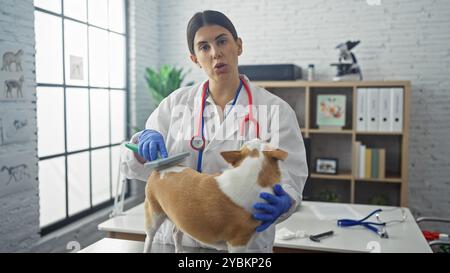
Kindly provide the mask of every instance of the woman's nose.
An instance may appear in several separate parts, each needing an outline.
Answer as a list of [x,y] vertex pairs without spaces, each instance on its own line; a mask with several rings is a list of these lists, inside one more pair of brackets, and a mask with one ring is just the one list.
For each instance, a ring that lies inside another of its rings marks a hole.
[[220,58],[222,55],[222,53],[220,49],[216,46],[212,46],[212,48],[211,53],[213,58],[216,59]]

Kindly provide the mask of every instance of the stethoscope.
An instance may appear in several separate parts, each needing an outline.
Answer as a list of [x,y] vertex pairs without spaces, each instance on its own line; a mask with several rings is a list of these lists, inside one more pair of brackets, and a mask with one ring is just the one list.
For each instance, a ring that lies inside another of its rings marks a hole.
[[[346,219],[341,219],[337,221],[337,225],[341,227],[362,226],[376,233],[382,238],[389,238],[386,228],[387,223],[388,224],[397,222],[398,223],[404,222],[406,219],[406,215],[405,210],[401,208],[387,209],[379,209],[375,210],[368,215],[362,219],[358,220]],[[396,210],[401,209],[402,214],[402,218],[400,220],[382,221],[380,215],[381,211],[389,211]],[[375,214],[378,222],[364,221],[369,218]]]
[[[190,144],[193,149],[199,152],[198,160],[197,165],[197,171],[201,172],[202,159],[202,155],[205,148],[206,142],[204,136],[204,112],[205,104],[209,86],[209,81],[206,81],[203,85],[201,105],[201,113],[199,117],[198,123],[197,130],[196,134],[191,138]],[[248,97],[248,113],[241,122],[240,127],[240,133],[243,137],[245,123],[247,122],[255,124],[256,130],[256,135],[259,139],[259,125],[258,121],[254,117],[252,111],[252,95],[249,87],[247,83],[244,78],[240,75],[240,80],[241,82],[233,101],[230,109],[225,117],[226,117],[235,104],[239,95],[242,85],[243,85]]]

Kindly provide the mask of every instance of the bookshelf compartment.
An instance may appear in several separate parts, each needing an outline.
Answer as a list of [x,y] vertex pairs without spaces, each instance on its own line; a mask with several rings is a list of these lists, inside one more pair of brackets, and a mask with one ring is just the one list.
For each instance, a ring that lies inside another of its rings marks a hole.
[[374,205],[395,206],[400,206],[400,198],[401,184],[397,183],[389,183],[369,181],[365,181],[355,180],[355,203],[364,204]]
[[309,114],[310,120],[310,129],[320,129],[317,123],[317,99],[319,95],[343,95],[346,97],[345,106],[345,124],[342,129],[352,130],[353,116],[352,114],[353,110],[353,88],[349,87],[311,87],[310,92],[310,116]]
[[335,202],[344,203],[348,203],[351,201],[350,196],[350,188],[351,184],[350,180],[327,180],[310,178],[309,182],[305,186],[304,192],[303,194],[304,200],[311,201]]
[[310,162],[312,169],[309,171],[312,173],[316,173],[316,158],[336,158],[338,161],[338,165],[337,174],[350,174],[352,169],[352,139],[351,135],[343,135],[321,134],[317,134],[310,138],[311,147]]
[[402,140],[401,136],[395,135],[356,135],[356,141],[360,141],[364,145],[369,148],[374,149],[384,149],[386,154],[385,157],[385,178],[396,178],[401,179],[402,177],[401,173],[402,161]]
[[279,97],[288,103],[292,108],[295,112],[299,125],[302,129],[306,127],[306,123],[305,119],[306,113],[305,105],[306,95],[306,88],[267,88],[270,92]]

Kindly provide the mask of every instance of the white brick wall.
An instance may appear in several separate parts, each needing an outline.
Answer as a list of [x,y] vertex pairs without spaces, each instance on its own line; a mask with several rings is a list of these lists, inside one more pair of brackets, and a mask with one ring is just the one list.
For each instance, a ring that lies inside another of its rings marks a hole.
[[169,64],[193,69],[188,79],[199,81],[205,78],[203,72],[192,65],[189,59],[185,32],[188,21],[195,12],[210,9],[216,9],[226,14],[233,22],[243,40],[244,52],[239,62],[243,64],[276,63],[295,63],[305,68],[310,63],[315,63],[318,80],[330,80],[335,71],[328,64],[337,61],[336,45],[349,39],[362,41],[354,51],[361,65],[366,80],[411,80],[412,86],[410,139],[409,190],[409,205],[416,215],[432,215],[450,218],[450,158],[450,107],[450,31],[450,6],[448,1],[410,0],[381,0],[381,6],[368,6],[365,0],[344,0],[340,1],[324,0],[252,0],[244,1],[230,0],[226,1],[198,0],[185,1],[167,0],[160,4],[159,64]]
[[[21,252],[30,250],[31,246],[39,239],[39,207],[37,173],[37,135],[32,135],[28,141],[18,144],[14,143],[7,146],[0,146],[0,157],[13,155],[17,153],[26,152],[33,158],[23,158],[24,161],[29,162],[29,178],[23,178],[20,183],[25,183],[24,189],[0,197],[0,252]],[[0,101],[0,115],[5,116],[18,111],[23,111],[31,114],[31,121],[32,132],[36,132],[36,116],[35,69],[34,56],[35,52],[34,29],[34,9],[32,0],[11,1],[7,0],[0,0],[0,48],[13,48],[18,49],[22,48],[25,53],[22,59],[23,74],[25,79],[23,93],[26,100],[22,101]],[[0,189],[6,190],[5,181],[0,181]],[[0,91],[4,93],[4,85],[2,81]]]
[[130,24],[130,66],[133,67],[130,77],[132,93],[130,98],[131,122],[132,126],[142,129],[145,125],[147,118],[153,110],[155,106],[153,104],[152,99],[148,91],[145,79],[145,68],[148,67],[155,69],[159,67],[159,16],[159,1],[155,0],[132,0],[130,3],[130,15],[131,19]]

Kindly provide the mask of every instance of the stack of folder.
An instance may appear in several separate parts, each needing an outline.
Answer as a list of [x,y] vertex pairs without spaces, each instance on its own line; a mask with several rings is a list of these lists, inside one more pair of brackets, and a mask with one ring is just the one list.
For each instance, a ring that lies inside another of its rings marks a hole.
[[386,149],[381,149],[369,148],[364,145],[358,140],[355,144],[356,165],[355,170],[355,177],[360,178],[370,178],[385,179],[386,154]]
[[357,101],[356,130],[362,132],[366,131],[377,132],[403,132],[403,88],[357,88]]

